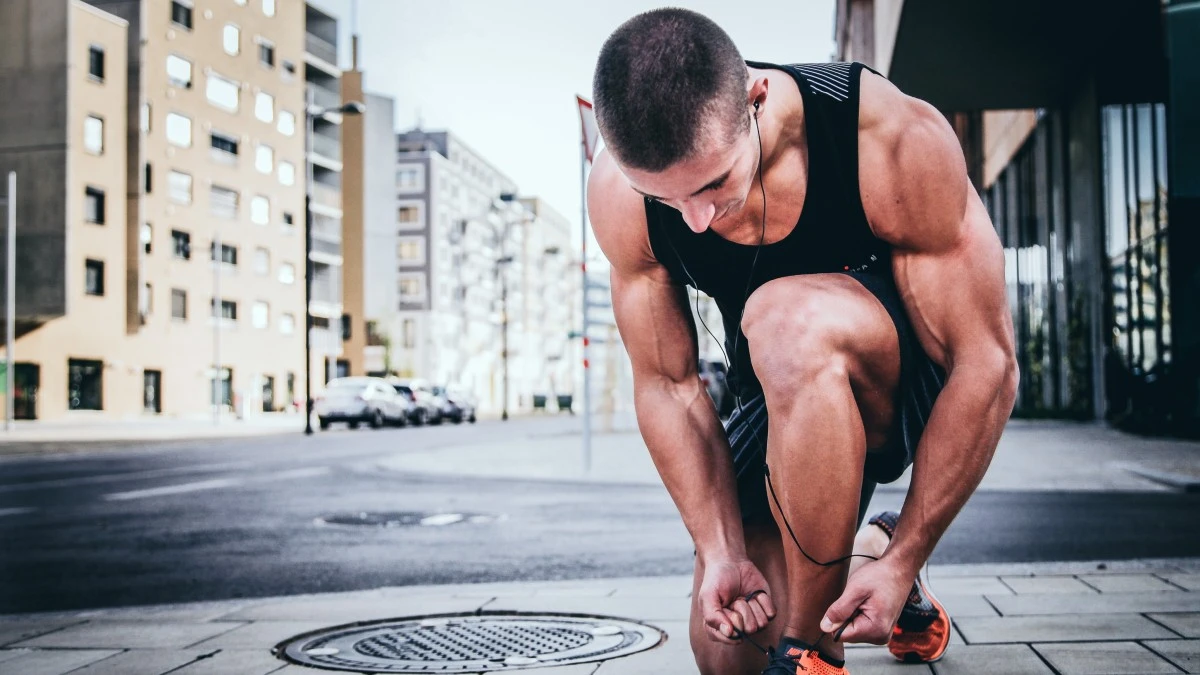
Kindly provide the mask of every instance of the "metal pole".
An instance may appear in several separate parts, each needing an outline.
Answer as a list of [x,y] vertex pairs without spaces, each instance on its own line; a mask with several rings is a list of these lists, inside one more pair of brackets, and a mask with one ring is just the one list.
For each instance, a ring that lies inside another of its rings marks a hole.
[[312,190],[313,172],[311,162],[311,145],[314,128],[312,113],[314,94],[310,85],[306,92],[307,101],[305,111],[306,130],[305,135],[305,155],[304,159],[306,171],[305,186],[305,218],[304,225],[305,241],[304,256],[305,270],[304,277],[305,293],[304,297],[305,367],[305,422],[304,435],[311,435],[313,431],[311,422],[312,414],[311,375],[311,341],[312,317],[310,312],[312,292],[312,267],[310,253],[312,249]]
[[6,197],[7,207],[7,250],[6,273],[6,376],[6,399],[5,430],[12,430],[14,417],[15,393],[15,365],[14,360],[15,338],[15,276],[16,258],[15,254],[16,240],[16,172],[11,170],[8,174],[8,184]]
[[[500,275],[501,285],[502,336],[502,358],[503,378],[502,397],[502,411],[501,420],[506,421],[509,417],[508,411],[509,393],[509,371],[508,340],[507,281],[502,265],[498,265],[498,271]],[[502,240],[501,245],[501,261],[503,261],[503,253],[504,249]]]
[[219,226],[214,232],[212,248],[213,280],[214,295],[213,304],[214,323],[213,336],[213,386],[212,390],[213,402],[212,413],[214,426],[219,426],[221,397],[220,343],[220,334],[223,317],[223,307],[220,292],[220,281],[222,258]]
[[588,237],[586,197],[586,175],[587,159],[586,140],[581,143],[581,209],[582,255],[581,265],[582,277],[582,340],[584,388],[583,395],[584,408],[583,423],[583,439],[582,458],[584,474],[590,473],[592,444],[591,415],[592,410],[591,397],[591,380],[589,356],[588,276],[587,271],[587,245]]

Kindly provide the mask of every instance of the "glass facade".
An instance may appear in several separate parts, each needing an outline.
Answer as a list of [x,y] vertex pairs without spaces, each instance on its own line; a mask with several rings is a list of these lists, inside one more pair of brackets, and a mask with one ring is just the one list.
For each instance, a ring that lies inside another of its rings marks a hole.
[[1161,104],[1106,105],[1101,111],[1105,213],[1105,255],[1109,272],[1110,322],[1105,367],[1108,397],[1108,417],[1117,423],[1136,428],[1154,425],[1155,417],[1171,408],[1158,398],[1167,395],[1165,384],[1171,361],[1171,343],[1167,257],[1167,175],[1165,106]]
[[[1168,409],[1157,398],[1166,395],[1161,383],[1171,360],[1167,257],[1167,177],[1165,108],[1161,103],[1105,106],[1099,110],[1104,223],[1071,223],[1069,190],[1072,170],[1067,159],[1070,140],[1062,112],[1040,112],[1037,127],[983,197],[1004,247],[1008,296],[1015,331],[1021,377],[1015,416],[1089,418],[1102,414],[1125,427],[1153,424],[1154,411]],[[1089,303],[1097,255],[1104,275],[1102,339],[1095,339]],[[1106,411],[1094,410],[1096,360],[1103,364]],[[1088,245],[1078,227],[1103,227],[1102,245]]]

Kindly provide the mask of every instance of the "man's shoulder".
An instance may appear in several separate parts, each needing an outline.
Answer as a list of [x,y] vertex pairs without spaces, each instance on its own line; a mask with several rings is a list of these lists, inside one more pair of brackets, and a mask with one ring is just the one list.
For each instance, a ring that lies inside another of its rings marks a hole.
[[619,267],[644,264],[654,260],[650,248],[646,211],[644,198],[633,190],[607,151],[602,151],[596,158],[589,177],[587,191],[587,203],[592,229],[601,248],[612,264]]

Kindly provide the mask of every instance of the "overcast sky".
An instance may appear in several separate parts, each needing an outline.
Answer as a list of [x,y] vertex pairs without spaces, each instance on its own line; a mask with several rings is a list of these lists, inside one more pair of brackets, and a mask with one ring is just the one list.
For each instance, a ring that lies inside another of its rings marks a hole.
[[[426,129],[451,131],[517,182],[523,195],[540,196],[572,221],[577,232],[580,214],[579,156],[580,128],[574,97],[577,93],[591,99],[591,79],[597,53],[606,37],[620,24],[637,13],[664,5],[643,0],[604,0],[586,3],[564,0],[357,0],[357,31],[360,36],[360,62],[367,89],[396,99],[396,130],[408,130],[419,123]],[[786,2],[733,2],[729,0],[696,0],[673,3],[708,15],[729,32],[746,59],[776,62],[830,61],[833,51],[834,0],[793,0]],[[350,68],[349,51],[353,0],[310,0],[340,20],[342,68]]]

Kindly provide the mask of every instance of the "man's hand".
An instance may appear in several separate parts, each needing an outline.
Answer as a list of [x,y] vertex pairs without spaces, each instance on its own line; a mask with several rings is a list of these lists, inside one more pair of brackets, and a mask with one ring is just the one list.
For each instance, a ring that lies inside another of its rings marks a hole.
[[845,590],[839,598],[827,611],[820,625],[822,631],[833,636],[846,625],[840,637],[841,642],[862,642],[881,645],[887,643],[914,582],[913,575],[884,559],[865,563],[848,580]]
[[776,614],[766,579],[749,559],[735,560],[717,560],[706,562],[703,580],[699,590],[700,609],[710,638],[718,642],[732,645],[741,642],[735,636],[734,629],[746,635],[754,634],[766,626]]

